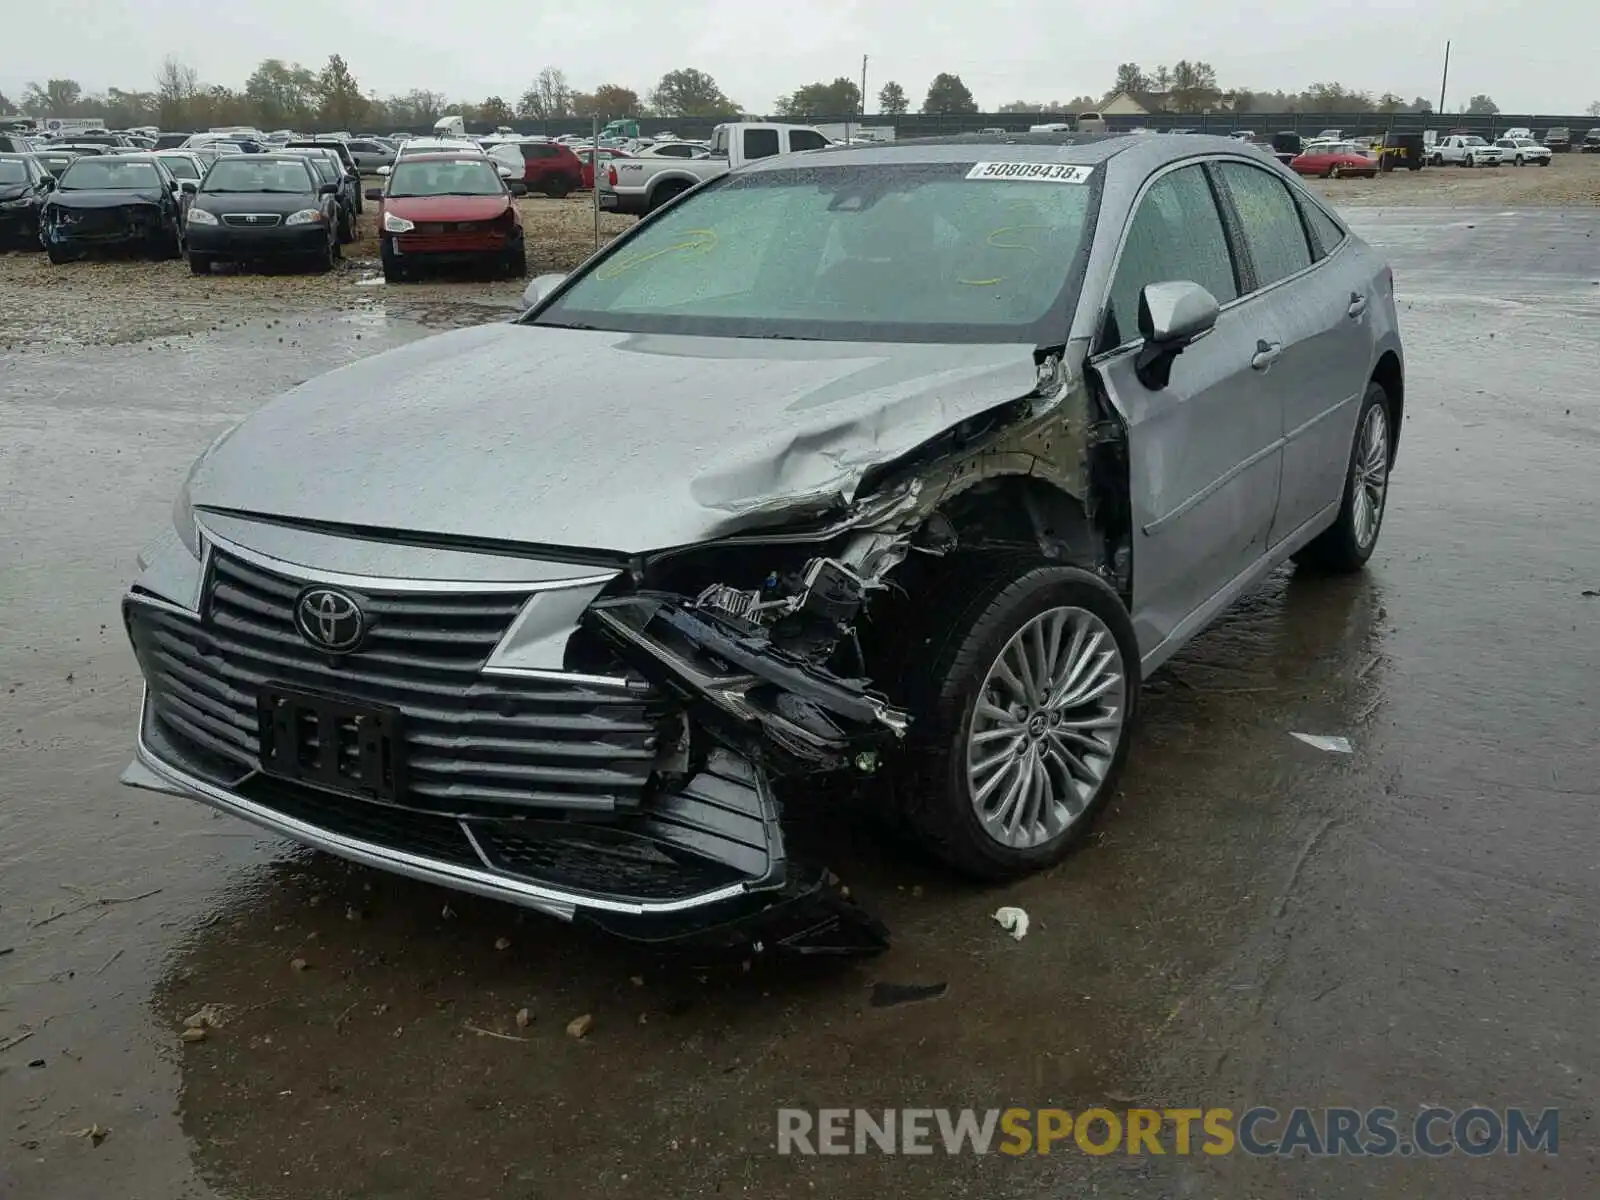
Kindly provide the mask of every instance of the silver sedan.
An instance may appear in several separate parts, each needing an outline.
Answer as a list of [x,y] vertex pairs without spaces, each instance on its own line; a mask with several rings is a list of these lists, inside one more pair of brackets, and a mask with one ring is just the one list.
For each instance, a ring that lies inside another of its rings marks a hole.
[[766,949],[873,950],[886,935],[820,862],[788,848],[822,776],[843,778],[961,873],[1010,877],[1052,865],[1080,841],[1131,752],[1140,682],[1278,564],[1354,572],[1374,552],[1406,399],[1392,276],[1384,261],[1278,163],[1224,138],[1049,135],[946,139],[767,158],[693,189],[563,277],[535,279],[522,318],[431,337],[308,382],[264,407],[199,458],[123,609],[147,684],[130,784],[188,796],[334,854],[653,940],[699,936]]

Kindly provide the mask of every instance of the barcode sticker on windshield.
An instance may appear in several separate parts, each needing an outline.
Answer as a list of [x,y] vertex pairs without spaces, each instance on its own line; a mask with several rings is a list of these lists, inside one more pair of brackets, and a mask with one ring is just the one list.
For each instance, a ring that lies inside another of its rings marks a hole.
[[1093,168],[1087,166],[1053,163],[1021,162],[977,162],[965,176],[969,179],[1033,181],[1079,184],[1087,183],[1092,176]]

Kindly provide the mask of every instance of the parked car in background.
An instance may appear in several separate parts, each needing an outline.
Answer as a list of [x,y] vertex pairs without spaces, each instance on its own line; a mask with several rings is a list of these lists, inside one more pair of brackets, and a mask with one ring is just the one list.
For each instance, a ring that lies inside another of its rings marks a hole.
[[35,148],[32,138],[17,134],[0,133],[0,154],[19,154],[32,152]]
[[1546,130],[1543,143],[1551,149],[1553,153],[1566,153],[1571,151],[1571,133],[1569,127],[1552,127]]
[[230,140],[215,139],[199,144],[192,148],[187,147],[208,167],[219,158],[245,155],[245,149],[238,143]]
[[173,177],[182,182],[187,180],[198,184],[209,165],[196,153],[180,150],[152,151],[152,156],[159,160]]
[[570,277],[533,280],[521,318],[460,329],[351,363],[265,404],[198,459],[174,505],[175,525],[124,597],[123,616],[146,683],[128,784],[192,798],[333,854],[645,939],[714,937],[722,949],[860,952],[883,948],[885,933],[814,856],[827,839],[793,837],[818,811],[803,798],[826,776],[854,780],[856,806],[879,805],[957,872],[991,881],[1043,870],[1083,843],[1133,751],[1141,682],[1289,559],[1340,572],[1360,571],[1379,540],[1404,407],[1404,368],[1390,267],[1290,173],[1221,138],[1116,137],[1077,145],[934,139],[760,160],[698,188],[589,257]]
[[708,157],[696,159],[637,157],[613,161],[598,178],[600,207],[614,212],[640,214],[650,212],[703,181],[714,178],[738,166],[764,158],[827,148],[829,143],[825,135],[811,126],[741,122],[717,125]]
[[396,153],[394,147],[376,139],[351,139],[345,145],[359,172],[363,174],[375,174],[380,167],[392,165]]
[[33,156],[48,173],[58,178],[70,163],[80,155],[72,151],[58,148],[37,149],[32,152]]
[[655,141],[637,150],[632,157],[648,159],[662,157],[684,159],[702,159],[710,156],[710,148],[704,144],[675,141],[671,142]]
[[361,186],[361,172],[346,142],[335,138],[315,138],[311,139],[292,139],[282,145],[281,150],[318,151],[333,155],[342,168],[346,193],[356,215],[363,211],[363,194]]
[[178,132],[163,132],[155,138],[153,150],[181,149],[192,135],[188,133]]
[[379,202],[378,219],[381,261],[385,279],[396,283],[412,276],[417,270],[445,265],[474,264],[494,267],[510,278],[526,275],[527,263],[522,219],[501,172],[487,156],[436,153],[405,157],[394,166],[383,188],[370,190],[368,197]]
[[181,187],[160,160],[149,154],[84,156],[75,159],[60,177],[44,205],[41,237],[51,263],[58,264],[73,260],[90,251],[110,247],[135,248],[156,259],[175,258],[183,252],[183,234],[177,195]]
[[[596,152],[592,146],[586,147],[575,147],[574,152],[579,159],[582,173],[580,186],[585,189],[592,189],[595,185],[595,169],[593,160]],[[602,171],[615,159],[629,157],[623,152],[613,148],[601,147],[598,152]]]
[[1280,162],[1286,165],[1305,150],[1305,142],[1299,134],[1292,131],[1282,131],[1271,136],[1271,144],[1274,155]]
[[219,159],[207,173],[186,211],[187,255],[192,274],[206,275],[216,261],[270,261],[291,258],[326,271],[340,258],[338,183],[321,178],[306,155],[285,153]]
[[583,173],[581,161],[570,147],[551,140],[520,140],[499,142],[488,150],[489,156],[510,168],[529,193],[539,193],[555,198],[561,198],[582,187]]
[[1533,165],[1550,166],[1552,158],[1552,152],[1550,148],[1527,138],[1502,137],[1493,144],[1501,151],[1501,162],[1509,162],[1518,167],[1528,164]]
[[321,183],[334,185],[337,206],[336,227],[337,237],[342,245],[355,240],[356,210],[351,192],[352,186],[359,188],[359,179],[348,174],[337,157],[318,148],[285,150],[278,153],[297,155],[309,163]]
[[1329,178],[1352,176],[1371,178],[1378,174],[1380,162],[1356,142],[1335,142],[1314,145],[1292,159],[1288,165],[1296,174]]
[[6,154],[0,154],[0,248],[23,248],[35,250],[40,248],[41,220],[46,201],[55,185],[55,180],[33,154]]
[[1588,153],[1600,153],[1600,127],[1593,127],[1586,132],[1581,147],[1581,152]]
[[49,150],[67,152],[79,157],[103,156],[112,148],[102,143],[91,143],[59,142],[53,141],[49,143]]
[[1488,166],[1500,166],[1502,150],[1476,135],[1451,134],[1437,140],[1432,147],[1430,161],[1435,167],[1449,164],[1469,167]]

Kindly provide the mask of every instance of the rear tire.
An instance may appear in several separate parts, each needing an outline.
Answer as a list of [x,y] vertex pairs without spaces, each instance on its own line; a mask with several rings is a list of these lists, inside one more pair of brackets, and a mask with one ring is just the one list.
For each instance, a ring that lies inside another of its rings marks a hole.
[[46,247],[47,257],[52,265],[61,265],[71,261],[75,256],[52,247]]
[[650,196],[646,211],[652,212],[666,204],[676,197],[689,189],[689,185],[680,181],[670,181],[659,186]]
[[1391,408],[1384,387],[1373,381],[1367,387],[1353,437],[1339,512],[1334,523],[1294,555],[1295,562],[1310,568],[1335,573],[1352,573],[1363,568],[1376,547],[1385,511],[1394,437]]
[[210,275],[213,260],[211,256],[190,251],[188,255],[188,264],[192,274],[198,276]]
[[543,190],[548,197],[555,199],[564,199],[573,189],[571,181],[564,175],[550,177],[545,183]]
[[986,880],[1013,878],[1048,867],[1070,853],[1112,793],[1128,754],[1140,680],[1137,645],[1131,621],[1118,595],[1098,577],[1081,569],[1010,558],[944,574],[938,612],[906,640],[902,684],[915,718],[894,795],[901,823],[929,852],[966,876]]

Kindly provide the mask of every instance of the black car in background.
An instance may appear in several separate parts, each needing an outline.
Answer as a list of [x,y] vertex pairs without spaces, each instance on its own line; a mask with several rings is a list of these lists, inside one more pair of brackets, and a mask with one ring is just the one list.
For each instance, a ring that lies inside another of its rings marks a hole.
[[352,194],[353,210],[357,215],[363,211],[360,167],[345,142],[334,138],[323,139],[313,138],[309,139],[291,139],[282,146],[283,150],[311,150],[325,152],[337,159],[342,169],[352,182],[348,185]]
[[327,271],[340,256],[339,228],[341,217],[336,196],[337,184],[323,181],[307,158],[301,155],[266,154],[223,157],[211,165],[186,211],[187,257],[192,273],[206,275],[216,260],[257,261],[293,258]]
[[360,196],[359,177],[347,175],[335,154],[322,148],[310,148],[282,152],[302,158],[312,167],[321,182],[334,184],[340,214],[338,232],[340,243],[347,243],[355,240],[355,217],[359,210],[356,198]]
[[76,157],[50,191],[43,208],[41,239],[51,262],[59,264],[82,256],[85,252],[106,247],[136,248],[155,258],[179,257],[184,247],[178,195],[181,185],[157,159],[147,153]]
[[30,154],[2,154],[0,158],[0,249],[11,247],[39,248],[40,217],[46,200],[55,185],[54,177]]

